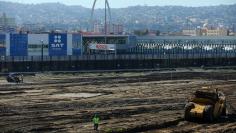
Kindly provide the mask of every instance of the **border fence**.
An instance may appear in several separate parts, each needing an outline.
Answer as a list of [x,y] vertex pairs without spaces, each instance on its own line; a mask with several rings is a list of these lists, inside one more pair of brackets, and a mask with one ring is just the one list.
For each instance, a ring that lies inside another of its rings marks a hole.
[[[43,54],[40,56],[2,56],[0,62],[0,72],[27,72],[50,71],[69,71],[92,70],[106,70],[129,69],[154,69],[165,68],[188,67],[201,67],[208,66],[212,67],[217,66],[229,66],[236,65],[236,36],[208,37],[209,36],[200,37],[176,36],[160,36],[158,37],[138,37],[137,42],[133,42],[129,45],[122,45],[123,49],[118,49],[114,52],[99,51],[97,52],[90,52],[82,51],[81,55],[77,56],[42,56]],[[88,45],[84,44],[83,46],[85,47]],[[131,40],[136,40],[134,39],[128,39]]]
[[113,55],[115,54],[109,55],[94,55],[72,56],[32,56],[22,57],[24,56],[18,57],[10,57],[2,56],[0,64],[0,72],[27,72],[50,71],[69,71],[92,70],[103,70],[126,69],[152,69],[165,68],[188,67],[192,67],[215,66],[225,66],[236,65],[236,53],[225,53],[199,54],[192,53],[182,54],[175,54],[171,53],[163,54],[131,54]]

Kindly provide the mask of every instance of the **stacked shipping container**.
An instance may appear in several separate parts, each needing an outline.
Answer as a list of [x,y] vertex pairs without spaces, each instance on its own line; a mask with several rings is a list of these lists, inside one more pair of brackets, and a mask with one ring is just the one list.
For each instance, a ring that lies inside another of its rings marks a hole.
[[[21,34],[4,34],[0,35],[0,55],[5,56],[60,56],[68,56],[73,55],[78,56],[83,54],[87,54],[85,51],[88,46],[87,41],[93,41],[97,39],[105,38],[105,36],[104,35],[94,36],[93,35],[89,36],[83,36],[79,33],[75,34],[60,33],[38,34],[23,34],[19,33]],[[113,35],[106,38],[113,42],[108,42],[117,46],[116,48],[118,53],[121,53],[132,46],[133,47],[135,47],[136,43],[136,37],[134,36],[118,35],[120,36]],[[128,40],[126,41],[121,41],[123,40]]]
[[58,56],[77,55],[81,55],[82,41],[82,36],[79,34],[56,33],[51,33],[49,34],[0,34],[0,56],[41,56],[42,54],[45,56]]
[[10,34],[10,55],[13,56],[28,56],[28,35],[26,34]]
[[2,56],[6,55],[6,35],[4,34],[0,34],[0,56]]

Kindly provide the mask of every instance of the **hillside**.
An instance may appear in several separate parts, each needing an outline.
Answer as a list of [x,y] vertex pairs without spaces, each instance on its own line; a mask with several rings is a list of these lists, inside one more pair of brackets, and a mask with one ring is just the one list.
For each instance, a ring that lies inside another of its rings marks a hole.
[[[236,21],[236,5],[219,5],[221,6],[198,7],[167,6],[136,6],[124,8],[120,8],[112,9],[112,16],[113,22],[120,23],[124,24],[127,28],[132,29],[142,29],[144,28],[159,29],[163,31],[169,30],[173,31],[177,31],[188,26],[193,27],[200,26],[207,22],[212,26],[223,25],[227,27],[231,27]],[[69,26],[74,26],[87,27],[89,21],[91,9],[80,6],[69,6],[58,3],[34,4],[23,4],[7,2],[0,2],[0,12],[6,12],[8,16],[12,16],[16,18],[18,24],[27,23],[32,23],[55,24],[60,24]],[[97,21],[103,21],[104,14],[103,9],[96,9],[95,17]],[[191,18],[188,22],[187,18]]]

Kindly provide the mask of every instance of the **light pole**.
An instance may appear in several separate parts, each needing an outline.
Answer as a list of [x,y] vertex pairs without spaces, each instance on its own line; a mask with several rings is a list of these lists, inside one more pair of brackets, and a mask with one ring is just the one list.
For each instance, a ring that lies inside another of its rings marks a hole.
[[41,44],[41,69],[43,72],[43,60],[44,60],[43,58],[44,54],[43,56],[44,52],[44,41],[42,40],[40,40]]
[[3,56],[1,56],[1,71],[0,72],[4,72],[5,70],[4,69],[4,65],[5,57]]

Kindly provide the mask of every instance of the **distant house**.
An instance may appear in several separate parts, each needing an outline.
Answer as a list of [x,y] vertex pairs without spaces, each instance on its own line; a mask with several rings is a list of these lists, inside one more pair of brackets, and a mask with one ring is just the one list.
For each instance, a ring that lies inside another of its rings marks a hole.
[[183,30],[182,33],[183,35],[188,36],[228,36],[229,34],[229,30],[223,28],[211,29],[203,28],[201,29],[187,30]]

